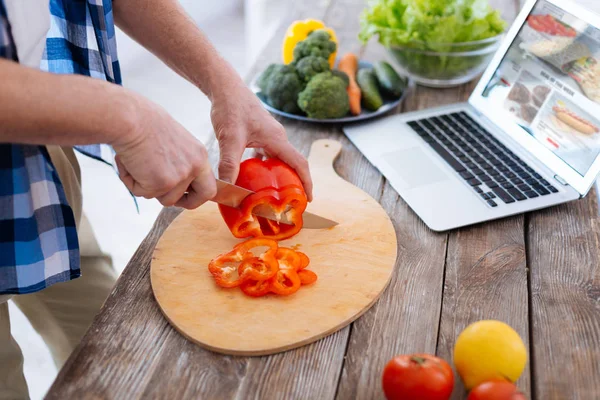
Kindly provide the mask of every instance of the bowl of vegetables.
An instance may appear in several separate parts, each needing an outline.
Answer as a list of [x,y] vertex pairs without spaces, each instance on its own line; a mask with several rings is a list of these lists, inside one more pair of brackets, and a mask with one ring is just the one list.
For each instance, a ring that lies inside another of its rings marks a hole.
[[418,83],[426,86],[439,87],[450,87],[469,82],[483,72],[499,46],[504,34],[506,23],[501,17],[498,11],[491,8],[487,0],[374,0],[361,14],[361,29],[359,38],[365,42],[375,36],[402,69]]
[[324,26],[320,21],[307,20],[296,22],[290,26],[284,40],[283,52],[283,63],[272,63],[253,80],[252,88],[267,110],[275,114],[298,120],[325,123],[345,123],[372,118],[392,110],[398,106],[412,85],[410,80],[398,74],[388,62],[382,60],[372,63],[361,60],[353,53],[347,53],[337,58],[337,40],[333,30]]

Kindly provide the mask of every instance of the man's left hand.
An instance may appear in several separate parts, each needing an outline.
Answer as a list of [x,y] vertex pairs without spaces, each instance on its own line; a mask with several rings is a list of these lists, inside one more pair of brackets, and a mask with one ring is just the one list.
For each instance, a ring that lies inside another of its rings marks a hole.
[[235,183],[239,172],[240,163],[244,150],[248,148],[263,149],[267,156],[277,158],[291,166],[299,174],[310,202],[312,198],[312,181],[307,160],[292,146],[288,140],[284,127],[277,121],[264,109],[255,95],[246,87],[242,84],[235,82],[228,87],[224,87],[218,93],[213,93],[211,116],[212,123],[219,143],[220,152],[219,175],[220,179]]

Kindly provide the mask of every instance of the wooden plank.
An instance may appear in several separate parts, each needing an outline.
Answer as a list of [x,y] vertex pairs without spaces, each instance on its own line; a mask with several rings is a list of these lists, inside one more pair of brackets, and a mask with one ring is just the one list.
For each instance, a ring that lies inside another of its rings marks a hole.
[[[338,394],[338,399],[382,397],[380,380],[382,370],[387,360],[397,354],[417,352],[436,353],[444,276],[447,235],[432,233],[386,183],[384,198],[394,199],[389,210],[397,227],[400,248],[396,274],[387,291],[376,306],[353,324],[349,347]],[[418,86],[402,108],[403,112],[466,101],[476,82],[455,88],[445,89],[434,89]],[[393,61],[382,47],[372,41],[364,53],[364,58],[374,60],[384,58]],[[515,9],[497,1],[495,5],[503,6],[502,12],[514,17]],[[446,359],[451,360],[448,354],[442,354]]]
[[[447,234],[437,234],[429,229],[386,182],[383,188],[382,204],[393,220],[399,242],[398,257],[395,272],[389,287],[376,305],[352,325],[350,340],[336,398],[340,400],[350,398],[360,399],[381,398],[383,394],[381,387],[381,373],[386,362],[396,354],[419,352],[435,353],[440,312],[447,238]],[[463,86],[450,89],[434,89],[418,86],[415,91],[397,111],[411,111],[465,100],[471,89]],[[364,50],[362,58],[368,61],[383,59],[393,62],[382,46],[372,40]]]
[[[523,215],[459,230],[450,234],[444,289],[442,313],[437,354],[447,360],[452,360],[452,356],[455,339],[466,326],[475,321],[486,319],[494,319],[503,321],[515,328],[527,345],[529,336],[528,327],[528,296],[523,227]],[[526,369],[519,381],[519,387],[524,393],[529,394],[530,370]],[[465,395],[461,382],[457,379],[453,399],[463,399]]]
[[594,399],[600,395],[600,233],[597,198],[594,190],[581,200],[531,214],[528,219],[527,234],[527,257],[530,270],[531,300],[531,334],[533,345],[534,394],[536,399]]
[[338,399],[362,399],[379,398],[383,396],[381,388],[381,375],[383,367],[390,358],[397,354],[417,352],[435,352],[443,278],[444,261],[447,235],[432,233],[390,186],[386,184],[381,202],[382,206],[389,212],[395,225],[399,245],[396,269],[389,287],[375,306],[353,324],[351,336],[337,396]]
[[149,265],[152,254],[152,249],[160,236],[179,211],[174,209],[166,209],[161,213],[154,226],[119,278],[115,287],[88,331],[61,371],[47,394],[47,399],[82,398],[90,398],[99,395],[105,398],[114,398],[140,392],[148,383],[151,373],[157,367],[154,361],[164,350],[163,346],[171,335],[170,329],[153,299],[149,278]]
[[[450,234],[446,264],[442,312],[440,324],[437,354],[447,360],[452,360],[454,343],[461,331],[472,322],[485,319],[494,319],[506,322],[518,332],[527,345],[529,336],[528,317],[528,296],[524,233],[524,216],[518,216],[455,231]],[[509,1],[493,0],[491,5],[500,9],[503,16],[510,24],[520,9],[519,0]],[[529,396],[530,374],[528,366],[518,383],[521,390]],[[457,382],[453,394],[453,399],[461,399],[465,397],[465,391],[459,378],[456,373]],[[476,81],[467,86],[469,93]]]

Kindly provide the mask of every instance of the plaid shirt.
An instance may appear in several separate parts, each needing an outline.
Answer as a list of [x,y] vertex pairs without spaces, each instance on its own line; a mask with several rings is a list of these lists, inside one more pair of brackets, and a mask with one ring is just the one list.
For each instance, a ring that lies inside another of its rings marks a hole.
[[[74,217],[58,175],[44,146],[0,144],[0,294],[21,294],[35,292],[56,283],[80,277],[79,248]],[[111,0],[50,0],[51,27],[47,35],[46,46],[40,68],[55,73],[81,74],[119,84],[121,80],[117,57]],[[0,57],[18,61],[9,23],[3,1],[0,0]],[[81,153],[110,164],[111,148],[101,145],[76,146]]]

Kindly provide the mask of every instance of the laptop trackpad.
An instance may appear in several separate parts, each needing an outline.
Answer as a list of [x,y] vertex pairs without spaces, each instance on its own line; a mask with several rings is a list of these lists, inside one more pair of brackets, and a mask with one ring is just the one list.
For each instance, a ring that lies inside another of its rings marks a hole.
[[409,188],[414,188],[427,185],[434,183],[443,181],[448,179],[448,177],[441,168],[436,165],[428,154],[427,154],[419,147],[414,147],[383,154],[383,158],[405,182]]

